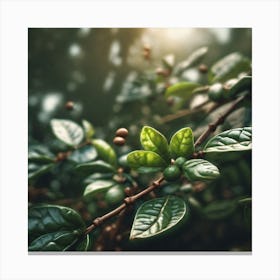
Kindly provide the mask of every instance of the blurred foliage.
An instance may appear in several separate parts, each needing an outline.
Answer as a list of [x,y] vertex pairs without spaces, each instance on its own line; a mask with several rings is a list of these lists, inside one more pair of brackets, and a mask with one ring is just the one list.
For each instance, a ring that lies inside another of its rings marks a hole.
[[[242,28],[228,29],[170,29],[94,28],[66,29],[30,28],[28,32],[28,89],[29,93],[28,112],[29,132],[29,206],[44,203],[66,206],[78,211],[87,225],[92,219],[113,209],[124,196],[124,189],[136,183],[142,190],[156,175],[147,173],[137,174],[126,165],[125,157],[127,153],[140,148],[139,135],[142,126],[149,125],[159,130],[169,139],[175,132],[183,127],[191,127],[196,138],[227,108],[230,101],[240,96],[251,86],[250,70],[251,52],[251,29]],[[89,235],[97,242],[75,245],[86,250],[213,251],[227,250],[246,251],[251,250],[251,204],[241,199],[251,197],[251,151],[222,153],[207,153],[205,158],[220,168],[221,176],[210,183],[198,182],[167,183],[154,194],[160,196],[174,194],[188,202],[191,215],[188,221],[178,230],[156,239],[142,241],[128,242],[131,227],[136,210],[145,200],[136,201],[136,208],[131,209],[123,223],[121,236],[114,239],[103,229],[98,229]],[[217,133],[233,128],[251,126],[251,107],[250,98],[226,119],[223,125],[218,128]],[[123,146],[114,145],[115,130],[120,127],[127,127],[129,134]],[[210,101],[221,106],[215,110],[200,110],[195,107]],[[221,83],[223,92],[204,94],[217,82]],[[88,144],[77,149],[82,132],[82,127]],[[117,167],[124,168],[124,182],[119,182]],[[56,130],[50,126],[55,120],[66,120],[63,124],[59,121]],[[101,192],[93,183],[98,179],[102,179]],[[221,67],[226,59],[228,69]],[[116,222],[114,218],[108,226],[113,226]],[[72,234],[71,239],[74,243],[76,236]],[[74,125],[76,134],[72,133]]]

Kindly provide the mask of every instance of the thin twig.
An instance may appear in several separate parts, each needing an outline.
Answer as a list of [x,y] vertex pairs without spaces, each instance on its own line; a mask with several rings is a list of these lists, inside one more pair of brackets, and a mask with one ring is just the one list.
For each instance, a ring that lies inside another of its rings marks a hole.
[[92,224],[88,227],[86,229],[84,233],[84,235],[86,235],[109,219],[117,215],[125,209],[130,205],[132,204],[138,199],[149,193],[155,189],[160,186],[160,185],[164,179],[165,178],[161,177],[159,179],[155,181],[148,187],[139,193],[132,196],[129,196],[124,199],[124,203],[119,206],[110,212],[104,215],[93,220]]
[[240,102],[244,100],[245,97],[243,96],[239,98],[234,102],[232,104],[214,123],[209,124],[207,130],[202,134],[200,136],[196,141],[194,145],[195,147],[200,145],[208,138],[210,134],[214,132],[219,125],[223,124],[224,120],[236,109]]

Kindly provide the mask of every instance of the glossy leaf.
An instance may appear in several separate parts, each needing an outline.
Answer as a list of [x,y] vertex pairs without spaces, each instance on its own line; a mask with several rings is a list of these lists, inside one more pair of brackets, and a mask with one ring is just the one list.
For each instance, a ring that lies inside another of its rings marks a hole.
[[233,78],[237,77],[239,73],[243,72],[247,72],[250,71],[251,67],[251,63],[249,59],[243,56],[240,53],[236,52],[228,55],[217,62],[212,66],[210,71],[209,74],[209,80],[211,83],[218,82],[216,81],[224,82],[232,78]]
[[168,143],[167,140],[164,135],[163,136],[160,132],[153,128],[148,126],[144,126],[141,131],[140,138],[141,143],[144,149],[145,150],[155,152],[168,161],[169,159]]
[[51,125],[53,132],[58,139],[62,141],[68,145],[73,146],[80,144],[84,137],[84,133],[82,128],[79,125],[72,121],[68,120],[57,119],[53,119],[52,121],[51,119]]
[[187,100],[194,95],[194,90],[200,86],[198,83],[190,82],[179,82],[181,83],[177,83],[167,88],[166,92],[165,93],[165,97],[167,98],[171,96],[178,97],[183,98],[181,99]]
[[190,182],[195,181],[203,181],[212,180],[216,178],[220,175],[219,170],[217,167],[208,161],[201,159],[193,159],[186,161],[183,166],[184,175]]
[[201,47],[193,52],[187,59],[177,65],[175,69],[175,73],[179,74],[181,73],[188,68],[192,66],[193,66],[201,61],[208,51],[208,48],[206,47]]
[[170,229],[179,223],[183,218],[186,215],[187,209],[185,202],[181,199],[177,197],[173,196],[168,196],[150,200],[142,204],[137,211],[134,220],[130,235],[130,239],[148,238],[162,233]]
[[79,239],[85,229],[85,225],[79,214],[71,208],[61,206],[53,205],[43,205],[41,206],[36,206],[29,209],[28,216],[28,226],[29,248],[30,251],[65,251]]
[[77,165],[75,169],[79,172],[84,174],[101,173],[107,173],[114,172],[115,170],[115,168],[111,165],[102,160],[98,160],[96,161],[90,162]]
[[89,234],[87,234],[85,238],[77,245],[76,250],[77,251],[89,251],[90,249],[91,243],[92,245],[91,239]]
[[72,152],[68,159],[77,163],[83,163],[88,162],[94,160],[97,156],[97,152],[95,148],[91,145],[86,145]]
[[28,148],[28,158],[29,162],[46,163],[50,163],[55,161],[55,156],[51,153],[43,146],[32,146]]
[[94,137],[95,132],[94,128],[90,122],[86,120],[82,120],[82,123],[86,139],[88,140],[92,139],[93,135]]
[[175,159],[179,157],[184,157],[186,158],[193,154],[194,150],[194,141],[193,134],[191,128],[187,127],[181,129],[175,133],[172,137],[170,141],[170,146],[169,144],[171,156]]
[[239,151],[250,150],[252,147],[252,128],[250,127],[245,127],[243,128],[237,128],[225,131],[215,136],[208,141],[204,148],[204,152],[208,153],[209,152],[222,152]]
[[86,186],[83,196],[86,200],[90,200],[90,199],[94,198],[97,193],[104,192],[116,184],[117,183],[112,180],[97,180]]
[[160,156],[156,153],[151,151],[137,150],[128,154],[127,159],[128,163],[130,167],[136,169],[145,167],[148,168],[164,168],[167,164],[161,156]]
[[226,201],[215,201],[203,208],[202,212],[206,218],[215,220],[219,219],[222,219],[227,217],[232,214],[235,210],[237,206],[236,202],[234,201],[228,200],[230,201],[224,200]]
[[105,141],[101,139],[95,139],[91,141],[93,142],[92,143],[96,149],[100,158],[106,162],[107,162],[112,165],[115,166],[117,165],[117,157],[115,152],[113,148]]
[[36,178],[51,170],[51,169],[54,165],[53,163],[47,164],[41,163],[31,162],[29,163],[28,164],[28,179],[31,180]]
[[238,80],[238,82],[233,85],[230,89],[228,93],[228,97],[231,98],[233,98],[239,94],[237,93],[240,93],[247,90],[247,91],[251,92],[252,82],[252,77],[250,76],[245,76]]

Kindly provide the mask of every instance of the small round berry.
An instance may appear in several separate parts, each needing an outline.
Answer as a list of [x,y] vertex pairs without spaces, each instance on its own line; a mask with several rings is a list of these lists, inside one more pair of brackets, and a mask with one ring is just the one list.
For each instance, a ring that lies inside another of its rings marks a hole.
[[121,186],[117,185],[109,189],[106,193],[104,199],[105,197],[106,202],[110,205],[114,205],[120,202],[124,199],[125,196],[124,191]]
[[74,109],[74,102],[72,101],[68,101],[67,103],[66,101],[65,108],[70,111]]
[[163,174],[166,181],[175,181],[180,178],[181,174],[181,172],[178,166],[176,165],[172,165],[168,167],[164,170]]
[[113,142],[115,145],[122,146],[124,145],[126,141],[125,140],[123,137],[115,137],[113,140]]
[[125,128],[119,128],[116,132],[115,134],[117,134],[115,135],[123,138],[126,138],[128,135],[128,130]]
[[219,101],[224,98],[223,97],[224,90],[223,85],[220,83],[216,83],[212,85],[211,85],[209,89],[208,94],[209,98],[214,101]]
[[186,161],[186,158],[182,157],[179,157],[175,160],[175,163],[180,169]]
[[201,73],[207,73],[208,69],[208,67],[204,64],[200,64],[198,68],[198,69],[200,72]]

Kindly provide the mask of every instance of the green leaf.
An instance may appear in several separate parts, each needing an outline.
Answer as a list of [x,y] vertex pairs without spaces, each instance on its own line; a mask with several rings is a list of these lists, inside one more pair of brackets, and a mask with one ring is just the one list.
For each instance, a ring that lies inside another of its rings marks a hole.
[[194,141],[193,134],[191,128],[187,127],[181,129],[175,133],[172,137],[170,141],[170,146],[169,144],[171,156],[176,159],[176,158],[180,157],[184,157],[186,158],[192,155],[194,151]]
[[89,234],[87,234],[85,238],[77,245],[76,251],[89,251],[90,247],[92,244],[91,239]]
[[162,58],[162,61],[165,67],[169,69],[172,69],[174,66],[175,62],[175,58],[174,54],[170,54],[165,56]]
[[115,152],[113,148],[105,141],[101,139],[94,139],[93,141],[92,139],[92,143],[96,149],[100,158],[106,162],[110,163],[111,165],[116,166],[117,164],[117,157]]
[[95,148],[91,145],[86,145],[72,152],[68,159],[77,163],[83,163],[88,162],[94,160],[97,156],[97,152]]
[[232,214],[235,210],[237,206],[236,202],[232,200],[229,201],[217,201],[213,202],[202,209],[202,213],[205,214],[203,215],[209,219],[211,219],[216,220],[225,218]]
[[45,147],[41,146],[31,146],[30,148],[29,146],[28,156],[28,160],[29,162],[46,163],[54,162],[55,160],[55,156],[51,153]]
[[145,150],[155,152],[168,161],[169,161],[169,151],[167,139],[160,132],[153,128],[148,126],[144,126],[141,131],[140,138],[141,143],[144,149]]
[[95,197],[96,194],[99,193],[104,192],[116,184],[117,183],[112,180],[97,180],[86,186],[83,196],[86,200],[90,200]]
[[170,229],[179,223],[187,213],[187,208],[185,202],[181,199],[177,197],[173,196],[168,196],[150,200],[142,204],[137,211],[134,220],[130,235],[130,239],[134,239],[147,238],[163,233]]
[[237,128],[225,131],[215,136],[208,141],[204,148],[204,152],[208,153],[209,152],[222,152],[239,151],[250,150],[252,147],[252,128],[250,127],[245,127],[243,128]]
[[217,62],[212,66],[210,71],[209,72],[209,80],[211,83],[218,82],[216,81],[224,82],[232,78],[234,78],[238,76],[241,72],[246,72],[250,71],[251,67],[251,63],[249,59],[243,56],[240,53],[236,52],[228,55]]
[[31,162],[29,163],[28,164],[28,180],[31,180],[37,178],[42,175],[48,172],[54,165],[55,164],[47,164],[41,163]]
[[115,168],[111,165],[101,160],[97,160],[97,161],[90,162],[77,165],[75,169],[79,172],[83,174],[102,173],[111,173],[115,171]]
[[79,125],[72,121],[68,120],[57,119],[53,119],[52,121],[51,119],[51,125],[53,132],[57,138],[65,143],[70,146],[76,146],[80,144],[84,137],[84,134],[83,130]]
[[127,159],[128,163],[130,167],[136,169],[145,167],[152,168],[163,168],[168,165],[167,164],[161,156],[160,156],[156,153],[151,151],[137,150],[128,154]]
[[42,205],[38,206],[35,206],[29,209],[28,216],[28,229],[29,247],[29,251],[65,251],[74,243],[79,239],[85,229],[85,225],[82,219],[78,213],[72,209],[67,207],[60,206],[54,205]]
[[192,82],[179,82],[181,83],[176,83],[176,84],[169,87],[167,89],[165,93],[165,97],[167,98],[171,96],[178,97],[184,99],[185,101],[192,97],[194,93],[194,90],[200,86],[200,84]]
[[94,128],[90,122],[86,120],[82,120],[82,124],[84,129],[85,136],[87,140],[91,140],[95,133],[95,132]]
[[251,92],[252,82],[252,77],[250,76],[245,76],[238,80],[238,82],[231,87],[228,93],[228,97],[230,98],[234,98],[235,97],[240,93],[247,90],[247,91]]
[[208,161],[201,159],[193,159],[186,161],[183,166],[183,170],[186,178],[190,181],[203,181],[212,180],[216,178],[220,175],[219,170],[217,167]]
[[206,54],[208,52],[208,48],[206,47],[201,47],[193,52],[187,59],[181,62],[176,66],[175,71],[174,69],[175,74],[180,74],[185,70],[190,67],[200,62],[202,59]]

